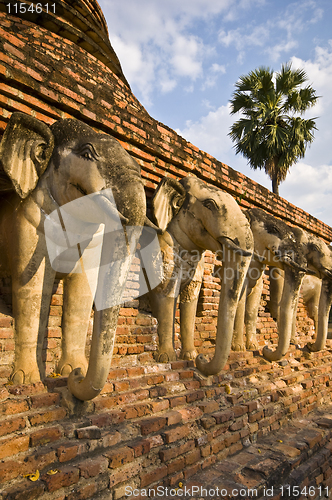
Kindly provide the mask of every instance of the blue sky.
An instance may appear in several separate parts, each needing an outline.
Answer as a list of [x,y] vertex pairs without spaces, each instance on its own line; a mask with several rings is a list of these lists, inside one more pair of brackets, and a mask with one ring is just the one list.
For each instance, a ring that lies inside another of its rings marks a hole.
[[235,155],[233,145],[227,134],[231,125],[239,116],[230,116],[229,103],[235,84],[239,77],[260,66],[267,66],[277,71],[283,63],[292,62],[293,67],[301,67],[306,70],[310,83],[321,97],[317,105],[308,112],[306,117],[317,117],[315,139],[304,159],[293,165],[287,178],[280,186],[280,195],[332,226],[332,30],[332,0],[302,0],[294,2],[283,0],[138,0],[99,0],[107,21],[111,43],[119,58],[125,75],[135,95],[152,117],[174,129],[186,139],[218,159],[270,189],[271,182],[264,172],[251,170],[242,155]]

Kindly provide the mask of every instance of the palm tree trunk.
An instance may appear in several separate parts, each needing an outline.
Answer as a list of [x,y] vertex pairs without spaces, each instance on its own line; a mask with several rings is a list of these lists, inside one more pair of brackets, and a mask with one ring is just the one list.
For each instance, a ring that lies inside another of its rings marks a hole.
[[277,179],[277,176],[273,176],[272,179],[272,189],[273,193],[279,196],[279,183]]

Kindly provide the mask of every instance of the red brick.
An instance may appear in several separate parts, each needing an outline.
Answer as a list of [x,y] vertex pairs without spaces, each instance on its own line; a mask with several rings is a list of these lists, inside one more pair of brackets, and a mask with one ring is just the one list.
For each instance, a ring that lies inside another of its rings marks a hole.
[[134,456],[137,457],[139,457],[150,452],[151,444],[149,440],[147,439],[143,439],[141,440],[140,440],[130,444],[130,448],[132,448],[134,452]]
[[22,473],[22,465],[20,462],[14,461],[7,461],[5,462],[1,462],[0,465],[0,483],[6,482],[10,480],[15,478]]
[[166,414],[166,417],[167,425],[170,426],[174,425],[182,421],[182,416],[180,412],[175,411],[171,411]]
[[63,487],[67,487],[78,483],[79,479],[79,469],[74,467],[67,466],[61,469],[57,474],[51,475],[46,474],[42,476],[42,479],[46,484],[47,491],[51,493],[58,490]]
[[52,428],[47,428],[33,432],[30,436],[30,446],[34,447],[35,446],[42,446],[50,442],[53,442],[58,440],[63,437],[63,433],[62,432],[59,428],[54,427]]
[[38,482],[34,483],[30,483],[26,480],[20,484],[15,486],[8,490],[3,493],[3,499],[20,500],[33,500],[40,497],[44,493],[45,487],[42,483]]
[[118,471],[114,470],[112,471],[109,482],[109,488],[111,488],[119,483],[121,483],[141,473],[141,468],[139,464],[135,463],[131,464],[126,465],[119,470]]
[[185,461],[184,457],[180,457],[176,459],[167,464],[167,474],[170,475],[174,474],[176,472],[183,470],[183,469],[185,465]]
[[76,434],[78,439],[87,439],[91,440],[98,439],[101,437],[101,432],[100,428],[94,425],[93,426],[83,427],[85,428],[80,428],[76,430]]
[[85,478],[94,477],[105,472],[108,468],[109,461],[106,457],[100,456],[102,457],[91,458],[86,460],[82,462],[77,465],[80,471],[80,475]]
[[195,441],[191,440],[181,445],[177,445],[172,448],[165,449],[165,448],[160,451],[159,454],[160,458],[162,462],[167,462],[172,459],[188,452],[192,451],[195,447]]
[[115,469],[134,460],[134,453],[133,449],[129,448],[128,446],[124,446],[112,451],[107,452],[103,455],[109,459],[109,467],[113,469]]
[[31,408],[34,409],[45,407],[47,407],[59,404],[60,399],[60,395],[57,393],[45,393],[47,394],[32,395],[30,399],[31,399]]
[[190,427],[187,425],[182,425],[184,426],[179,426],[173,429],[164,432],[163,434],[165,439],[165,443],[168,444],[172,443],[172,442],[180,440],[186,436],[190,435]]
[[61,446],[57,449],[57,455],[60,463],[65,462],[72,460],[77,457],[79,447],[77,446],[79,445],[72,445],[69,444]]
[[152,418],[145,420],[141,423],[141,434],[143,435],[147,435],[152,433],[157,432],[165,426],[166,426],[167,422],[166,418],[164,417],[155,417],[157,418]]
[[234,419],[234,415],[233,411],[229,410],[224,411],[215,413],[212,414],[212,415],[216,422],[218,424],[226,422],[228,422]]
[[87,500],[93,498],[96,493],[97,493],[98,489],[98,487],[96,483],[90,483],[92,484],[87,484],[82,487],[76,487],[74,491],[65,496],[65,500]]
[[208,401],[203,403],[203,402],[198,404],[198,407],[205,413],[211,413],[217,411],[219,408],[219,404],[215,401]]
[[93,426],[102,427],[107,427],[115,425],[120,423],[124,421],[125,419],[125,412],[124,412],[120,410],[119,411],[115,411],[107,413],[94,415],[91,418],[91,422]]
[[160,412],[169,408],[169,401],[167,400],[162,400],[160,401],[152,401],[151,404],[152,412],[155,413]]
[[18,453],[23,452],[28,450],[29,446],[29,436],[18,436],[10,439],[0,440],[0,459],[16,455]]
[[161,466],[153,470],[148,473],[142,474],[140,480],[140,487],[143,488],[152,484],[162,479],[166,476],[167,476],[167,467],[165,466]]
[[201,453],[199,449],[197,448],[196,448],[185,455],[185,460],[186,466],[188,466],[198,462],[201,458]]
[[57,409],[41,412],[35,415],[29,417],[29,420],[32,426],[34,426],[47,423],[61,420],[65,418],[67,414],[67,412],[65,408],[57,408]]
[[0,436],[3,436],[25,428],[26,426],[26,422],[24,418],[22,417],[19,417],[1,422],[0,429]]
[[20,413],[23,413],[29,410],[29,407],[27,401],[22,401],[8,400],[6,401],[1,403],[0,406],[0,415],[12,415]]
[[171,408],[173,408],[177,406],[181,406],[186,404],[186,396],[177,396],[169,398],[169,403]]

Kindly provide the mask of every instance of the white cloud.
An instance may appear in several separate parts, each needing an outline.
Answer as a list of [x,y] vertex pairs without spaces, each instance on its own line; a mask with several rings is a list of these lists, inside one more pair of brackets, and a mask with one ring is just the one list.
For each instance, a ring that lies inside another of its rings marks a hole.
[[201,149],[214,156],[221,161],[226,162],[225,158],[232,147],[232,143],[230,139],[227,135],[233,120],[230,115],[229,106],[220,106],[216,111],[211,111],[197,122],[187,121],[184,129],[175,131]]
[[217,84],[218,78],[221,74],[225,74],[226,73],[226,69],[224,65],[220,65],[214,62],[207,72],[204,83],[203,84],[201,88],[202,91],[206,90],[207,88],[211,88],[215,86]]
[[170,61],[175,73],[182,76],[187,76],[195,80],[200,74],[202,70],[202,61],[203,42],[196,37],[192,36],[187,37],[181,36],[177,36],[171,48],[173,53]]
[[306,211],[313,214],[318,218],[332,226],[332,165],[322,165],[314,167],[303,162],[297,164],[292,166],[285,182],[280,187],[280,192],[282,196],[297,206],[301,207]]
[[266,26],[260,25],[262,26],[255,26],[253,27],[247,26],[233,30],[226,31],[221,29],[218,35],[218,41],[227,47],[234,45],[237,50],[241,51],[245,48],[259,46],[264,46],[269,36],[269,31]]
[[[100,4],[107,19],[111,43],[120,60],[124,73],[131,85],[136,86],[142,95],[143,104],[150,103],[153,90],[158,88],[164,93],[173,90],[181,78],[187,78],[185,86],[190,88],[190,82],[202,76],[202,62],[213,53],[213,49],[193,32],[188,32],[195,22],[210,18],[227,10],[234,0],[180,0],[157,1],[153,0],[126,0],[125,4],[108,0],[100,0]],[[159,82],[161,70],[169,77]]]
[[[164,1],[148,0],[126,0],[125,4],[108,0],[100,0],[100,4],[107,19],[111,43],[120,60],[125,75],[132,86],[137,88],[142,97],[143,104],[151,104],[153,92],[158,89],[163,93],[169,92],[175,89],[181,80],[181,88],[191,88],[191,83],[200,78],[206,79],[200,88],[204,90],[213,87],[217,81],[216,73],[209,72],[208,77],[203,73],[209,71],[202,66],[212,63],[208,60],[217,53],[212,46],[203,40],[198,27],[203,22],[222,22],[248,10],[253,7],[262,4],[266,0],[180,0],[168,0]],[[160,83],[159,78],[162,68],[169,76]],[[223,65],[214,62],[216,68]],[[262,28],[257,28],[257,33]],[[256,40],[261,38],[257,35]]]

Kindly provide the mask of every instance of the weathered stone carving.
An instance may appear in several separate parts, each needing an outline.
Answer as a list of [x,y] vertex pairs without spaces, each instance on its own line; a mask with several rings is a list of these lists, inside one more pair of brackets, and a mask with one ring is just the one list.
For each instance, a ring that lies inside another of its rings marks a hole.
[[[316,274],[312,275],[306,275],[303,279],[301,289],[301,295],[309,317],[313,319],[316,336],[315,342],[307,344],[308,349],[315,352],[323,349],[325,345],[328,334],[329,322],[329,317],[332,301],[332,249],[321,240],[315,237],[311,237],[311,258],[316,257],[316,264],[308,263],[308,267]],[[280,299],[282,295],[284,284],[284,273],[278,269],[272,268],[269,271],[272,284],[268,306],[277,322],[280,317]],[[293,319],[291,337],[291,342],[296,344],[296,314]]]
[[[12,279],[13,301],[13,312],[15,320],[15,360],[12,378],[13,383],[30,383],[39,381],[43,369],[38,354],[47,324],[52,288],[57,273],[51,266],[43,222],[53,223],[51,215],[57,214],[59,223],[54,234],[49,236],[56,248],[59,243],[57,235],[64,224],[62,207],[89,197],[89,208],[75,204],[76,213],[70,217],[71,223],[76,218],[81,229],[92,224],[93,231],[75,241],[69,241],[72,235],[68,230],[64,234],[68,244],[63,255],[56,256],[58,269],[64,279],[64,299],[62,325],[63,334],[62,355],[57,370],[63,374],[72,372],[68,382],[70,391],[81,400],[94,398],[102,389],[106,380],[111,360],[119,307],[131,259],[127,257],[127,246],[135,247],[140,231],[128,229],[143,226],[145,218],[145,195],[139,166],[113,137],[96,133],[92,128],[77,120],[58,120],[50,128],[38,120],[21,113],[14,113],[7,126],[0,147],[0,158],[7,181],[2,183],[5,188],[1,194],[0,211],[1,232],[0,239],[0,272],[2,276],[10,274]],[[87,329],[93,301],[93,295],[87,274],[81,267],[85,249],[95,245],[94,234],[99,231],[101,222],[107,226],[108,220],[114,222],[117,230],[109,234],[106,243],[101,245],[103,260],[112,263],[107,279],[100,276],[97,285],[98,268],[91,264],[90,272],[93,276],[95,290],[106,297],[117,296],[118,304],[95,311],[92,344],[89,365],[86,360],[84,352]],[[81,374],[87,370],[86,378]]]
[[159,238],[163,259],[164,276],[161,284],[149,294],[153,313],[158,320],[159,349],[157,355],[158,361],[164,362],[175,359],[173,344],[174,314],[177,297],[180,295],[180,330],[182,342],[181,358],[193,359],[196,354],[194,343],[194,323],[198,297],[203,275],[203,265],[204,251],[208,249],[219,254],[223,262],[223,273],[224,277],[220,300],[215,356],[208,364],[201,355],[196,358],[196,365],[204,374],[214,374],[219,372],[226,362],[230,350],[235,313],[241,290],[250,261],[253,248],[253,240],[249,224],[233,197],[219,189],[193,177],[186,177],[179,182],[172,179],[164,178],[156,189],[152,202],[153,216],[158,227],[165,231]]
[[[256,326],[263,281],[263,273],[267,264],[271,269],[270,278],[270,290],[271,298],[269,306],[272,315],[277,321],[279,338],[276,350],[272,351],[265,346],[263,353],[266,358],[271,361],[277,361],[285,355],[289,347],[296,318],[299,293],[303,279],[306,274],[315,274],[325,279],[327,287],[324,302],[321,306],[325,310],[331,302],[330,289],[332,262],[329,248],[322,240],[298,228],[289,226],[283,221],[276,218],[262,210],[257,208],[246,211],[254,237],[255,252],[249,267],[247,278],[237,312],[233,340],[233,349],[238,350],[244,350],[243,329],[244,323],[246,330],[246,345],[247,349],[257,348],[256,335]],[[322,331],[317,338],[324,338],[325,345],[326,336]],[[323,314],[328,316],[328,311]],[[282,274],[283,280],[279,279]]]

